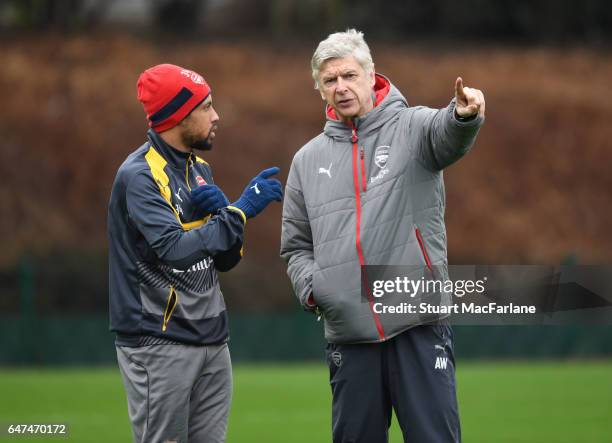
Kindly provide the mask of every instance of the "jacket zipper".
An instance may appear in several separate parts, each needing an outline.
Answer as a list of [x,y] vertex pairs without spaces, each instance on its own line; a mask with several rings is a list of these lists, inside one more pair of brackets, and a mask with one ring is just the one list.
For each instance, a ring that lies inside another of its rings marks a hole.
[[353,176],[356,206],[356,248],[361,268],[362,285],[366,288],[369,304],[376,326],[379,337],[381,341],[385,341],[385,334],[378,315],[374,310],[374,301],[370,290],[366,271],[365,270],[365,261],[361,241],[361,200],[359,180],[358,156],[360,159],[363,193],[366,191],[366,183],[364,161],[364,155],[363,146],[359,154],[357,129],[352,121],[351,123],[352,135],[351,140],[353,147]]
[[432,274],[433,276],[433,270],[431,262],[428,253],[427,253],[423,239],[419,229],[415,227],[415,232],[419,245],[421,252],[426,263],[427,267]]
[[170,292],[168,298],[166,307],[164,311],[163,316],[162,332],[166,331],[168,323],[175,309],[178,304],[178,295],[175,290],[173,286],[170,286]]
[[362,189],[364,193],[365,193],[367,189],[366,188],[367,179],[365,171],[364,158],[364,148],[362,144],[360,152],[361,164]]
[[191,191],[191,188],[189,180],[189,169],[194,167],[193,154],[191,151],[190,154],[188,158],[186,163],[185,178],[186,185],[189,191]]

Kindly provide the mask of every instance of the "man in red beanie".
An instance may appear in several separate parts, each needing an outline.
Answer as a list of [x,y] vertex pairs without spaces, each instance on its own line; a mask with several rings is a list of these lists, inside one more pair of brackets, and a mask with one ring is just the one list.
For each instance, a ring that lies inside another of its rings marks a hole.
[[276,167],[265,170],[251,180],[238,200],[231,204],[213,180],[210,166],[192,150],[211,150],[219,120],[212,103],[211,89],[201,75],[175,65],[163,64],[148,69],[141,74],[137,84],[138,97],[144,108],[149,123],[148,140],[128,157],[118,170],[111,194],[108,213],[110,330],[116,333],[117,357],[127,394],[129,414],[135,442],[224,442],[232,390],[231,365],[228,347],[228,319],[216,271],[230,271],[241,259],[244,227],[248,218],[255,217],[273,200],[282,201],[281,182],[271,177],[279,171]]

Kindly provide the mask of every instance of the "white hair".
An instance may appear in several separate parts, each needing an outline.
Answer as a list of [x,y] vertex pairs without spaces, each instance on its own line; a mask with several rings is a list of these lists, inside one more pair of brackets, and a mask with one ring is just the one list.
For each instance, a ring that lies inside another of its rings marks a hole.
[[354,29],[348,29],[348,31],[331,34],[324,40],[320,42],[313,55],[311,62],[312,74],[315,84],[315,89],[319,89],[319,73],[322,64],[331,59],[342,58],[353,56],[367,74],[372,73],[374,66],[370,50],[364,39],[363,33]]

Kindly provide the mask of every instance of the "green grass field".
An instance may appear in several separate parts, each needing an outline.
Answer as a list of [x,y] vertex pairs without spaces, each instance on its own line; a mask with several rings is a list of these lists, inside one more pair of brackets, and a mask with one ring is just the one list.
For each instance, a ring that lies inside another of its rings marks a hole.
[[[577,443],[612,442],[612,361],[598,362],[537,362],[505,363],[461,362],[457,373],[464,442],[536,442]],[[131,437],[124,394],[118,369],[66,369],[40,370],[8,369],[0,370],[0,423],[5,427],[10,423],[60,422],[69,424],[70,438],[50,438],[0,437],[1,441],[20,441],[129,442]],[[326,369],[321,365],[237,365],[234,369],[235,381],[234,398],[230,420],[228,442],[307,443],[330,442],[330,395]],[[390,442],[402,442],[399,429],[394,422]]]

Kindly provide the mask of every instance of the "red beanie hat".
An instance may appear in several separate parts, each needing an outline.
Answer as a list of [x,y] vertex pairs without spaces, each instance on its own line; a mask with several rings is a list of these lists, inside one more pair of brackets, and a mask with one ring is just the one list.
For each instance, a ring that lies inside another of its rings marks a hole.
[[137,91],[138,99],[142,104],[149,120],[149,126],[153,128],[158,132],[163,132],[175,126],[181,121],[199,104],[210,94],[211,89],[202,76],[192,71],[170,64],[161,64],[148,69],[141,74],[137,83]]

